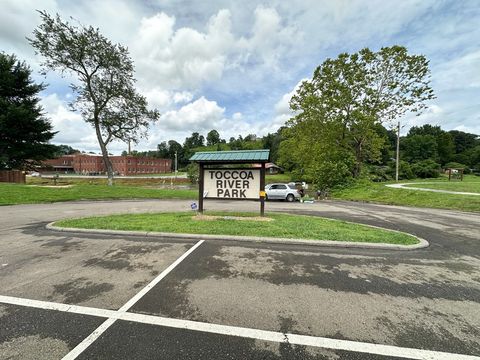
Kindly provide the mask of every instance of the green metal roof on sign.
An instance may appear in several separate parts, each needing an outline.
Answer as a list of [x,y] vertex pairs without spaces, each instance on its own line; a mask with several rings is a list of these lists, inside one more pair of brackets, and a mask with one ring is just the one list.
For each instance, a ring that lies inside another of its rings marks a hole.
[[246,162],[269,162],[269,154],[270,150],[263,149],[261,150],[251,150],[229,151],[221,151],[199,152],[195,153],[189,160],[192,161],[205,163],[234,162]]

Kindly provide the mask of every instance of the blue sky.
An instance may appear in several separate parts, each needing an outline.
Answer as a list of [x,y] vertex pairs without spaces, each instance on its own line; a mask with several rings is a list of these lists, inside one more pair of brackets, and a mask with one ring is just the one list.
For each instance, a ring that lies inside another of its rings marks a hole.
[[[44,78],[38,74],[40,57],[36,56],[25,39],[39,23],[38,9],[60,14],[65,19],[72,17],[84,24],[98,26],[102,33],[114,41],[128,46],[135,63],[138,90],[147,97],[151,106],[159,109],[162,115],[158,123],[150,127],[149,138],[138,145],[139,150],[154,149],[159,142],[174,139],[181,142],[195,130],[205,135],[210,129],[217,129],[224,138],[252,133],[260,135],[275,131],[291,116],[287,103],[301,80],[310,78],[315,68],[328,57],[335,57],[342,52],[355,52],[366,46],[376,51],[383,46],[405,45],[411,54],[423,54],[430,59],[432,82],[437,98],[429,103],[429,108],[420,116],[407,115],[401,119],[404,133],[410,126],[431,123],[448,130],[455,129],[480,134],[480,1],[407,1],[342,0],[338,1],[195,1],[161,0],[154,1],[100,0],[95,1],[29,0],[1,0],[0,27],[0,49],[7,53],[13,53],[31,65],[37,79],[48,83],[49,87],[42,95],[42,103],[58,134],[52,142],[67,144],[82,150],[99,152],[93,131],[78,115],[68,110],[67,104],[72,95],[68,85],[72,80],[50,73]],[[109,149],[117,154],[126,148],[126,144],[114,143]]]

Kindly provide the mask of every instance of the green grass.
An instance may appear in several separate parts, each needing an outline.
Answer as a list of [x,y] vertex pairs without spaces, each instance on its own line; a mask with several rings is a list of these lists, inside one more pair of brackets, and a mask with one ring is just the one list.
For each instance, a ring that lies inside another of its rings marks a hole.
[[[133,177],[131,178],[117,177],[113,179],[115,185],[138,186],[153,186],[168,185],[172,183],[185,185],[190,183],[189,179],[181,178],[167,178],[155,177],[149,178]],[[109,182],[106,178],[92,177],[61,177],[57,181],[57,185],[105,185]],[[54,185],[54,179],[47,177],[26,177],[27,184],[32,185]]]
[[[129,175],[127,176],[138,177],[160,177],[175,176],[175,172],[168,172],[170,173],[152,174],[141,174]],[[177,174],[177,176],[182,176],[186,175],[186,172],[184,171],[178,171]]]
[[[474,196],[417,191],[413,190],[390,188],[384,185],[393,182],[381,183],[376,183],[364,181],[344,189],[339,189],[332,191],[332,198],[346,200],[372,202],[395,205],[447,209],[475,212],[480,212],[480,197]],[[459,186],[461,182],[455,182],[456,185],[449,185],[448,179],[442,178],[436,179],[423,179],[400,181],[404,183],[429,182],[437,182],[438,184],[430,184],[441,188],[445,186]],[[470,183],[471,185],[465,185],[470,188],[479,178],[471,175],[465,177],[464,184]],[[420,186],[420,184],[412,184],[412,186]]]
[[[96,229],[127,230],[201,234],[255,236],[304,239],[365,242],[400,244],[406,245],[419,243],[416,238],[407,234],[389,231],[356,224],[310,216],[279,214],[267,214],[274,221],[237,220],[226,218],[221,218],[214,220],[193,220],[195,215],[191,212],[180,212],[176,213],[136,214],[117,215],[100,217],[92,217],[59,221],[55,225],[65,227]],[[212,212],[207,215],[259,216],[258,214],[246,213],[226,213]]]
[[277,183],[287,183],[291,181],[291,174],[289,173],[285,173],[281,174],[271,174],[273,175],[266,174],[265,180],[266,182],[266,184]]
[[151,189],[134,186],[115,185],[110,187],[106,185],[94,185],[80,184],[67,188],[52,188],[19,184],[0,183],[0,205],[7,205],[37,203],[43,203],[65,201],[90,200],[121,199],[142,199],[146,198],[153,199],[193,199],[197,197],[197,191],[193,190],[165,189]]
[[476,177],[478,182],[458,181],[442,182],[431,183],[427,180],[425,184],[422,183],[405,185],[408,187],[410,186],[415,187],[433,189],[464,192],[480,193],[480,177]]

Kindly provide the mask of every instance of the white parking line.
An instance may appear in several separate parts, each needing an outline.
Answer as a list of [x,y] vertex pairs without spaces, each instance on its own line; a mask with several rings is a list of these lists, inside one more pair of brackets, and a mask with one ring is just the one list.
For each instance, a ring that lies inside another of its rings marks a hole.
[[[202,244],[205,240],[200,240],[186,252],[168,267],[138,293],[120,308],[115,314],[121,314],[127,311],[150,290],[156,285],[190,254]],[[62,359],[65,360],[74,360],[87,348],[107,330],[110,326],[114,324],[118,317],[119,316],[111,316],[93,332],[73,349]]]
[[[168,318],[151,315],[140,314],[123,311],[117,311],[87,307],[11,297],[7,296],[0,296],[0,303],[80,314],[108,318],[97,329],[84,340],[85,344],[91,344],[117,320],[123,320],[133,322],[216,334],[230,336],[234,336],[281,343],[288,343],[292,345],[299,345],[317,347],[335,350],[348,351],[403,358],[423,360],[479,360],[480,357],[475,356],[419,349],[354,341],[302,335],[239,327]],[[78,346],[66,355],[73,359],[82,353],[86,348]]]
[[101,317],[114,317],[117,311],[113,310],[101,309],[89,307],[50,302],[35,300],[0,295],[0,303],[43,309],[48,310],[54,310],[63,312],[80,314]]
[[66,355],[62,359],[75,359],[89,346],[97,339],[112,325],[116,322],[116,318],[110,317],[97,328],[86,338]]

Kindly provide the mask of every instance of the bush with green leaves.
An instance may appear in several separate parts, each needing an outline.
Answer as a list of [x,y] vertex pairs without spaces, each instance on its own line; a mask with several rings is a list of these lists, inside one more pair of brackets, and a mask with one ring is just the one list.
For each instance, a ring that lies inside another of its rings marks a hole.
[[198,164],[194,163],[190,163],[186,168],[188,178],[192,184],[197,184],[199,179],[199,168]]
[[[399,180],[411,179],[415,178],[415,174],[413,172],[409,163],[405,161],[400,161],[399,166]],[[391,162],[387,171],[387,174],[391,176],[394,180],[395,176],[396,169],[395,165],[395,162]]]
[[368,167],[368,174],[365,176],[370,180],[376,182],[382,182],[390,180],[392,180],[392,177],[387,166],[378,166],[372,165]]
[[415,175],[420,178],[436,178],[440,176],[440,164],[439,164],[434,161],[430,159],[420,161],[413,164],[411,167],[412,170]]
[[316,163],[312,165],[310,169],[313,175],[313,182],[317,190],[323,191],[327,191],[335,187],[344,185],[348,184],[352,181],[352,177],[349,164],[345,161],[346,162],[331,160],[333,161],[325,161]]

